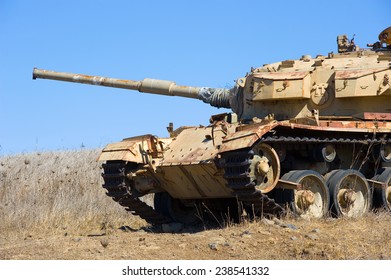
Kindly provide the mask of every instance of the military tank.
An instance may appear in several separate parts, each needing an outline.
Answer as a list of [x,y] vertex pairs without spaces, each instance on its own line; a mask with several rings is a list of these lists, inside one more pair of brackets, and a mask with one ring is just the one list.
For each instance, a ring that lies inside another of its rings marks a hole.
[[[120,88],[156,94],[198,99],[215,107],[231,109],[226,113],[212,116],[208,126],[186,126],[174,130],[172,123],[168,126],[169,137],[159,137],[152,135],[144,135],[126,138],[119,142],[108,144],[101,153],[99,160],[103,162],[103,186],[109,196],[127,210],[153,224],[161,224],[173,221],[190,224],[195,222],[207,213],[238,219],[244,212],[252,216],[277,215],[289,211],[304,218],[320,218],[326,215],[356,217],[363,215],[374,207],[391,210],[391,93],[390,85],[391,65],[391,26],[379,34],[379,41],[362,49],[345,35],[337,36],[338,52],[315,56],[305,55],[296,60],[287,60],[253,68],[230,89],[182,86],[170,81],[151,79],[136,81],[34,69],[33,78],[48,79]],[[139,198],[154,193],[154,207],[148,205]]]

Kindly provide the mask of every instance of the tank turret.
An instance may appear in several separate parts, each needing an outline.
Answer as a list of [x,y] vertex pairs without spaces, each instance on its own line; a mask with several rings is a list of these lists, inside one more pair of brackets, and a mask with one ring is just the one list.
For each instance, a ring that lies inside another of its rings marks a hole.
[[34,69],[33,74],[33,79],[40,78],[121,88],[156,94],[198,99],[215,107],[232,109],[238,116],[240,120],[263,119],[272,117],[277,120],[314,118],[323,117],[349,117],[356,116],[364,112],[378,112],[391,113],[389,105],[391,94],[390,83],[391,71],[390,67],[391,59],[391,50],[388,45],[391,27],[379,34],[381,41],[374,44],[372,49],[361,49],[355,45],[353,40],[348,40],[346,35],[339,35],[337,39],[339,53],[331,53],[313,58],[309,55],[304,55],[298,60],[289,60],[268,64],[258,68],[254,68],[242,78],[237,79],[235,87],[231,89],[202,87],[180,86],[171,81],[152,79],[147,78],[141,81],[119,79]]

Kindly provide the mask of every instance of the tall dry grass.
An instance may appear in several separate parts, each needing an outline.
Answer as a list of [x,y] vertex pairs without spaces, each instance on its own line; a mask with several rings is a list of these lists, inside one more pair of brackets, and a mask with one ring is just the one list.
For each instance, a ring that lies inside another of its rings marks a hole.
[[68,232],[81,233],[109,227],[116,227],[121,225],[140,226],[145,222],[131,215],[105,195],[105,191],[102,187],[101,164],[96,161],[100,150],[80,150],[78,151],[44,152],[40,153],[23,154],[12,156],[0,157],[0,236],[24,234],[25,235],[49,232],[53,233],[62,232]]

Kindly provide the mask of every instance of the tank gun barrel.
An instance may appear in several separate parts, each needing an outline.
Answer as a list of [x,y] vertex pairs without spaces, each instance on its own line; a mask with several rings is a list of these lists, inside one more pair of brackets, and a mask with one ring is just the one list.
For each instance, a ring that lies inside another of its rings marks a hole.
[[140,92],[172,96],[179,96],[188,98],[199,99],[215,107],[231,108],[229,100],[230,91],[229,89],[215,88],[201,87],[181,86],[172,81],[153,79],[147,78],[140,81],[128,80],[104,77],[100,76],[92,76],[88,75],[63,72],[59,72],[34,68],[33,73],[33,79],[46,79],[70,82],[87,84],[119,88],[131,90],[137,90]]

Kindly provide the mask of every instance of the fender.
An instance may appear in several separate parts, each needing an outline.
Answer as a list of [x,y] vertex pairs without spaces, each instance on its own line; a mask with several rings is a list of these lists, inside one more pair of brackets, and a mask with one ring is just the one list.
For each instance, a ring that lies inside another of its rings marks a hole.
[[149,158],[157,158],[161,157],[164,149],[164,146],[171,142],[171,139],[159,139],[153,135],[147,134],[148,135],[143,135],[124,139],[120,142],[112,143],[107,145],[103,150],[98,159],[98,161],[109,161],[118,160],[130,162],[134,162],[144,164],[149,164]]
[[[266,123],[262,122],[250,125],[242,126],[238,128],[236,132],[229,135],[224,139],[220,149],[218,153],[222,153],[240,149],[252,147],[262,136],[271,130],[279,125],[279,122],[275,121],[271,121]],[[243,127],[245,129],[240,129]]]

